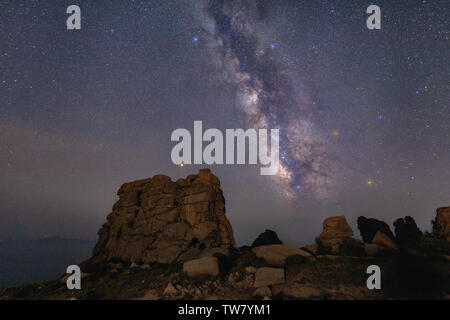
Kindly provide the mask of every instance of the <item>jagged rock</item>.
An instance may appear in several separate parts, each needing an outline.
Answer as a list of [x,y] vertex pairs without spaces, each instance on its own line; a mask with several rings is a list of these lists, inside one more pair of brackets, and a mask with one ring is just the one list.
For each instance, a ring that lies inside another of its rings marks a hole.
[[435,219],[437,231],[448,241],[450,241],[450,207],[442,207],[437,209],[436,219]]
[[261,233],[254,242],[253,241],[252,247],[254,247],[266,245],[279,244],[284,244],[279,239],[277,235],[274,231],[266,229],[265,232]]
[[286,258],[290,256],[299,255],[308,258],[313,256],[310,253],[290,245],[282,244],[278,244],[276,245],[260,246],[252,249],[256,256],[264,259],[268,265],[273,266],[285,266]]
[[263,287],[262,287],[255,289],[252,295],[255,297],[270,297],[271,295],[271,291],[269,287],[265,286]]
[[99,231],[99,239],[95,247],[92,262],[103,262],[118,259],[123,261],[145,263],[154,262],[171,263],[177,260],[184,261],[199,257],[203,250],[214,248],[227,248],[234,245],[233,231],[229,222],[225,216],[225,202],[220,185],[219,179],[211,173],[209,169],[201,169],[197,175],[191,175],[184,179],[179,179],[174,183],[169,177],[162,175],[157,175],[152,178],[126,183],[118,190],[119,200],[114,204],[112,212],[107,216],[107,221]]
[[339,246],[345,241],[353,236],[353,232],[351,228],[348,224],[346,220],[345,216],[333,216],[335,217],[330,217],[324,220],[323,225],[323,230],[319,238],[319,239],[324,245],[332,248],[332,251],[336,252],[339,250]]
[[193,277],[199,275],[208,275],[215,276],[219,275],[219,270],[218,259],[215,257],[206,257],[186,262],[183,265],[183,272],[187,273],[188,276]]
[[396,241],[401,247],[408,248],[414,246],[422,235],[423,234],[417,226],[413,218],[407,215],[404,219],[402,218],[397,219],[394,223],[395,230]]
[[397,250],[398,248],[397,246],[387,235],[380,231],[378,231],[375,235],[372,241],[372,244],[379,245],[379,246],[394,250]]
[[392,240],[396,239],[395,238],[392,232],[389,227],[389,225],[382,221],[376,219],[370,218],[365,218],[364,216],[360,216],[357,220],[358,230],[359,228],[362,239],[365,243],[371,243],[375,234],[379,231],[383,232],[386,235]]
[[262,267],[263,268],[258,268],[255,274],[255,279],[253,287],[257,288],[272,285],[279,284],[285,282],[285,276],[284,269],[280,268],[276,268]]

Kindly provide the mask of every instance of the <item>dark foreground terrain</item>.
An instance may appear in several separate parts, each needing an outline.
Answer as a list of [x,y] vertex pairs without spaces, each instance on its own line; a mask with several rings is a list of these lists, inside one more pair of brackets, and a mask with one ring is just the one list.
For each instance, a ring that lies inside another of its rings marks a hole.
[[[20,286],[15,288],[3,289],[0,293],[1,299],[191,299],[350,299],[448,299],[450,292],[450,257],[437,253],[425,254],[418,251],[408,252],[396,252],[393,256],[381,257],[372,257],[320,254],[307,258],[297,255],[287,257],[284,267],[271,267],[264,269],[267,265],[263,258],[258,258],[251,250],[244,248],[240,250],[235,250],[228,256],[217,255],[221,272],[218,276],[204,275],[189,277],[183,271],[183,263],[176,263],[168,265],[157,263],[139,265],[119,262],[100,264],[82,264],[82,290],[67,290],[66,283],[67,276],[64,275],[57,280]],[[381,290],[368,290],[366,284],[368,276],[365,271],[369,265],[379,265],[382,272]],[[257,274],[258,270],[275,270],[284,269],[284,279],[277,280],[275,275],[269,273],[261,276]],[[269,284],[255,288],[255,277]]]

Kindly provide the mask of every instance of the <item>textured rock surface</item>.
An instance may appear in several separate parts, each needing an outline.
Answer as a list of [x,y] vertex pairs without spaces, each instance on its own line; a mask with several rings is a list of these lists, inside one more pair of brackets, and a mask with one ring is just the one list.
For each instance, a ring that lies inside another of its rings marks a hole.
[[323,244],[331,247],[333,251],[338,251],[341,244],[345,241],[353,236],[353,232],[351,228],[348,224],[345,216],[336,216],[334,217],[330,217],[324,220],[323,225],[323,231],[319,237]]
[[275,266],[285,266],[286,258],[290,256],[298,255],[309,258],[313,256],[304,250],[295,247],[290,245],[269,245],[267,246],[260,246],[252,249],[256,256],[264,259],[268,265]]
[[191,175],[184,179],[179,179],[174,183],[169,177],[162,175],[157,175],[152,178],[123,184],[118,192],[119,200],[114,204],[112,212],[107,216],[107,221],[99,231],[99,239],[94,249],[93,262],[119,260],[142,263],[151,262],[170,263],[177,260],[186,261],[199,257],[204,250],[215,248],[227,248],[234,245],[233,229],[225,216],[225,202],[220,185],[219,179],[211,173],[209,169],[204,169],[199,171],[198,175]]
[[251,247],[255,247],[265,245],[279,244],[283,244],[282,240],[281,242],[280,240],[275,232],[271,230],[265,230],[265,232],[261,233],[253,243]]
[[448,241],[450,241],[450,207],[442,207],[437,209],[436,219],[435,219],[438,230],[441,235]]
[[188,276],[192,277],[200,275],[205,275],[216,276],[219,274],[219,270],[218,259],[215,257],[206,257],[194,260],[183,263],[183,272],[187,273]]
[[413,218],[409,216],[404,217],[406,218],[401,218],[397,219],[394,223],[396,239],[397,244],[398,244],[402,247],[408,248],[414,246],[422,235],[423,234],[417,226]]
[[357,224],[362,238],[365,243],[371,243],[375,234],[379,231],[383,232],[386,235],[392,240],[394,240],[394,236],[387,223],[376,219],[370,218],[365,218],[364,216],[360,216],[357,220]]
[[285,276],[284,269],[280,268],[275,268],[263,267],[256,270],[254,286],[256,288],[272,285],[279,284],[285,282]]

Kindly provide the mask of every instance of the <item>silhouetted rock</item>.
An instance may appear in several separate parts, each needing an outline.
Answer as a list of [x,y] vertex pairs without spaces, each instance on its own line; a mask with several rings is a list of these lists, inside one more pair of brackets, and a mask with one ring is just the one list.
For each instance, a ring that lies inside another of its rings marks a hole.
[[199,171],[198,175],[191,175],[184,179],[179,179],[174,183],[169,177],[162,175],[157,175],[152,178],[126,183],[118,191],[119,199],[113,207],[113,211],[107,216],[107,221],[99,231],[99,240],[94,249],[94,255],[91,262],[102,262],[116,260],[144,263],[154,262],[167,263],[190,260],[203,256],[202,252],[219,252],[234,244],[232,227],[225,216],[225,202],[220,185],[219,179],[211,173],[209,169],[204,169]]
[[406,218],[401,218],[397,219],[394,223],[396,239],[397,245],[398,243],[401,247],[408,248],[413,247],[417,242],[417,241],[423,234],[417,226],[413,218],[409,216],[404,217]]
[[269,230],[266,229],[265,232],[261,233],[253,243],[251,247],[255,247],[265,245],[279,244],[283,244],[283,242],[279,240],[278,236],[277,235],[275,231]]
[[435,220],[436,224],[437,232],[441,235],[448,241],[450,241],[450,207],[442,207],[437,209],[436,219]]
[[379,231],[383,233],[388,236],[392,240],[396,239],[393,234],[388,225],[384,222],[376,219],[370,218],[365,218],[364,216],[360,216],[357,220],[357,224],[362,238],[365,243],[371,243],[376,233]]

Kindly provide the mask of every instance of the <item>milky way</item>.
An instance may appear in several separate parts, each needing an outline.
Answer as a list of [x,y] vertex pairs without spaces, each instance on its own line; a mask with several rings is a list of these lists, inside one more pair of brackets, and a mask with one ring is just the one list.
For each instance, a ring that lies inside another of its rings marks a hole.
[[[314,198],[324,198],[328,195],[327,191],[332,181],[332,165],[320,132],[311,119],[311,106],[305,106],[301,100],[302,90],[294,88],[281,63],[274,58],[271,51],[276,45],[264,43],[252,26],[252,20],[264,19],[265,13],[262,6],[247,7],[244,1],[223,2],[219,1],[211,2],[205,1],[200,9],[202,25],[208,36],[208,44],[213,61],[224,80],[235,88],[237,94],[239,110],[243,115],[245,125],[255,128],[280,128],[280,169],[276,178],[282,193],[291,199],[303,193]],[[252,9],[257,12],[252,17]]]

